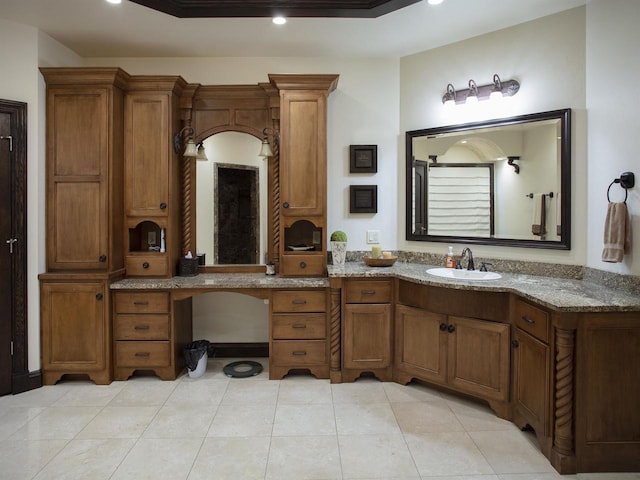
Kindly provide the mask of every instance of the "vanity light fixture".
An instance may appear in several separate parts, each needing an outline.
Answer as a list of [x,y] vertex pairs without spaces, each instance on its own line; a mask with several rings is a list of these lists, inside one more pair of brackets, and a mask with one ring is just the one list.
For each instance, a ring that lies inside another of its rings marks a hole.
[[442,3],[444,1],[442,0],[428,0],[428,4],[431,5],[438,5]]
[[197,153],[196,160],[199,161],[208,161],[208,159],[206,155],[205,148],[202,142],[197,145]]
[[520,173],[520,166],[514,162],[520,160],[520,156],[508,156],[507,159],[507,164],[513,167],[515,171],[516,175]]
[[442,97],[442,101],[444,105],[471,103],[480,100],[493,99],[503,97],[510,97],[514,95],[519,91],[520,85],[518,81],[514,80],[510,80],[502,81],[498,75],[494,74],[492,83],[484,85],[478,86],[474,80],[469,80],[469,88],[460,90],[455,90],[452,84],[448,84],[446,92]]
[[279,132],[267,127],[263,129],[263,138],[260,153],[257,155],[266,159],[273,156],[273,152],[271,146],[269,142],[268,133],[269,129],[273,133],[274,141],[274,145],[279,146]]
[[[194,130],[191,126],[184,126],[179,132],[174,135],[174,150],[176,154],[182,154],[183,157],[192,157],[194,158],[198,156],[198,150],[196,146],[195,142],[193,138]],[[186,131],[186,140],[187,141],[183,140],[183,135]]]
[[450,82],[447,86],[447,92],[443,97],[443,102],[445,106],[452,106],[456,104],[456,92],[452,84]]
[[468,83],[469,87],[468,92],[465,102],[465,103],[470,104],[479,102],[478,101],[478,89],[476,84],[474,80],[470,79]]
[[274,16],[272,19],[272,23],[276,24],[277,25],[283,25],[287,23],[287,19],[283,16]]
[[109,3],[114,4],[121,4],[121,1],[123,0],[105,0]]

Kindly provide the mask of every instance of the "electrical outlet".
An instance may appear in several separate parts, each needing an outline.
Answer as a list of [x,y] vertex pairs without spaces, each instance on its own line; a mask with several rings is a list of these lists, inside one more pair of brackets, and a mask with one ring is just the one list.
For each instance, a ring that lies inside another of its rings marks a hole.
[[366,239],[367,244],[375,244],[379,243],[379,231],[377,230],[367,230],[367,234]]

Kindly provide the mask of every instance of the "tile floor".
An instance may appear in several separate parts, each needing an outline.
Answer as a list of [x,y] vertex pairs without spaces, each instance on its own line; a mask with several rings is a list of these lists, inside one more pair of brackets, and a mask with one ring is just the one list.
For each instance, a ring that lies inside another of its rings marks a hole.
[[170,383],[143,376],[101,387],[87,381],[68,381],[14,396],[0,397],[0,480],[61,479],[245,480],[258,479],[293,480],[366,479],[495,480],[640,480],[640,473],[558,475],[537,449],[535,437],[498,418],[483,405],[417,385],[403,386],[364,378],[352,384],[335,384],[305,376],[289,377],[281,381],[268,381],[267,360],[261,359],[266,371],[249,379],[228,379],[221,368],[233,359],[210,359],[205,374],[196,380],[185,375]]

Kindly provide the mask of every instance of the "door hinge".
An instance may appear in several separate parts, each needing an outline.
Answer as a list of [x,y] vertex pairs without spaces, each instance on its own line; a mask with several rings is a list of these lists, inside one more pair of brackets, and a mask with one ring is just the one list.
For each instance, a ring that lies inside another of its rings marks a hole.
[[1,136],[0,134],[0,140],[9,140],[9,149],[11,153],[13,150],[13,144],[12,140],[13,140],[12,136]]

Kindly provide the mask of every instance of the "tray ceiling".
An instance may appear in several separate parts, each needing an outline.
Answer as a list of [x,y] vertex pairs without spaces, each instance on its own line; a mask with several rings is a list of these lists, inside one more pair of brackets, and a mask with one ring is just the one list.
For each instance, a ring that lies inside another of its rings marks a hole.
[[244,17],[271,17],[275,15],[283,15],[289,17],[330,17],[353,18],[375,18],[416,3],[421,0],[278,0],[130,0],[134,3],[180,18]]

